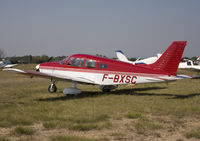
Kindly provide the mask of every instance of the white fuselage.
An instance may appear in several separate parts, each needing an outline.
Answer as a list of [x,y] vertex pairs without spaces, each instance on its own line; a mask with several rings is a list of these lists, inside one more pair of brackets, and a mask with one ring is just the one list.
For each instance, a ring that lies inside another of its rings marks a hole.
[[52,69],[45,67],[41,67],[40,70],[40,72],[49,74],[62,77],[63,78],[70,79],[73,81],[75,81],[87,83],[102,85],[113,85],[128,84],[145,83],[160,82],[168,80],[175,80],[177,79],[176,76],[172,76],[156,74],[148,74],[136,73],[124,72],[120,72],[93,70],[89,70],[83,69],[85,70],[67,68],[59,69],[56,68]]
[[185,62],[180,62],[179,65],[178,69],[179,68],[189,68],[196,69],[200,70],[200,65],[194,65],[193,61],[189,60]]

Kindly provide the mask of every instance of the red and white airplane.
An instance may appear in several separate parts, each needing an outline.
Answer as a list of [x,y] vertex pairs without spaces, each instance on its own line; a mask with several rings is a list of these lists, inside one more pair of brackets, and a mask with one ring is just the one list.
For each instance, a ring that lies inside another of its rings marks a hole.
[[131,84],[147,83],[156,82],[161,82],[174,80],[188,78],[192,78],[191,76],[181,75],[176,75],[179,63],[182,57],[183,52],[186,45],[186,41],[174,41],[169,47],[155,63],[147,65],[145,64],[136,64],[136,65],[116,60],[89,55],[83,54],[76,54],[69,57],[59,62],[53,62],[43,63],[36,66],[36,71],[25,70],[13,69],[15,68],[4,69],[4,71],[14,72],[21,73],[25,75],[45,77],[51,79],[51,85],[47,88],[50,93],[56,92],[57,89],[55,83],[60,80],[68,81],[72,81],[72,88],[67,88],[63,90],[63,94],[78,94],[82,91],[76,87],[77,82],[85,83],[90,84],[100,85],[100,89],[105,92],[115,89],[118,85]]

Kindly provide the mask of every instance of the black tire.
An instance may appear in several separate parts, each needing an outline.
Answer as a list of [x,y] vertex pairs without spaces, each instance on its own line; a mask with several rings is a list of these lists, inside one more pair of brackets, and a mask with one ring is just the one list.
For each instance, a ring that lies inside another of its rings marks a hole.
[[110,92],[112,90],[110,89],[104,89],[101,91],[106,92]]
[[57,90],[57,88],[55,84],[51,85],[48,87],[48,92],[51,93],[55,93]]

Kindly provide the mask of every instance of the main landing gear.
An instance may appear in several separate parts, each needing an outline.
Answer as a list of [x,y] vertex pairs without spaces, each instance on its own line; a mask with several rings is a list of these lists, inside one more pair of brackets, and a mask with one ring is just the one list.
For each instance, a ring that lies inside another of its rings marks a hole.
[[82,91],[76,87],[77,84],[78,83],[73,81],[72,84],[72,88],[65,88],[63,91],[64,94],[70,94],[71,95],[76,94],[80,94]]
[[100,85],[99,88],[101,90],[104,92],[110,92],[112,90],[117,88],[117,85]]
[[[72,87],[70,88],[65,88],[63,91],[63,93],[67,95],[67,94],[72,95],[76,94],[80,94],[82,91],[76,87],[77,84],[78,83],[73,81],[72,83]],[[99,88],[101,90],[104,92],[109,92],[114,89],[117,88],[117,85],[100,85]],[[49,93],[55,93],[57,90],[56,84],[55,86],[56,81],[52,79],[51,81],[52,83],[48,88]]]

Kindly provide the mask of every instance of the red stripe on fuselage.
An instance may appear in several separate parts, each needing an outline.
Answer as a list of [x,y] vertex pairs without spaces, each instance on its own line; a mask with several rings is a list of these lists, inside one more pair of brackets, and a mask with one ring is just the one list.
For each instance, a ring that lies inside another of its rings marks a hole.
[[123,72],[109,71],[101,70],[89,69],[73,68],[69,68],[57,67],[41,66],[40,69],[54,70],[59,71],[68,71],[81,72],[79,73],[83,72],[92,73],[109,74],[113,74],[126,75],[133,75],[147,77],[152,77],[156,78],[164,76],[165,76],[167,75],[157,74],[153,74],[143,73],[139,73]]

